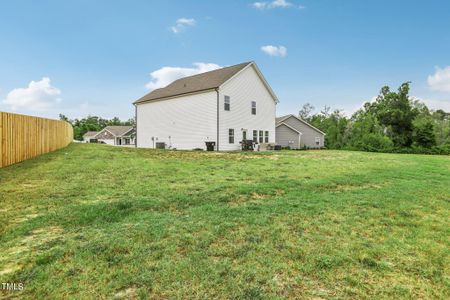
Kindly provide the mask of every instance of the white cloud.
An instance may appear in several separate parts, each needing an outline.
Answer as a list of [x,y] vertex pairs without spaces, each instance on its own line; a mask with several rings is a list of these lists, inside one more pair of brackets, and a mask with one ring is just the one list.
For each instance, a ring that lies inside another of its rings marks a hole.
[[293,6],[293,4],[287,1],[283,0],[274,0],[273,2],[268,5],[271,6],[275,8],[275,7],[279,7],[284,8]]
[[413,100],[418,100],[426,104],[429,109],[436,110],[441,109],[447,112],[449,112],[450,110],[450,98],[449,100],[445,100],[439,99],[441,100],[433,99],[426,99],[413,96],[413,97],[410,98]]
[[266,1],[260,2],[255,2],[251,5],[256,9],[261,10],[279,8],[293,8],[298,7],[299,9],[303,9],[306,7],[302,5],[295,5],[291,2],[284,0],[275,0],[270,2]]
[[220,68],[222,67],[218,65],[213,63],[208,63],[196,62],[198,63],[193,63],[194,67],[190,68],[178,67],[168,67],[170,66],[163,67],[150,73],[152,80],[146,84],[146,88],[152,90],[166,86],[172,82],[180,78],[210,71]]
[[432,90],[446,92],[450,92],[450,66],[445,67],[447,68],[442,69],[438,67],[437,66],[435,74],[431,75],[429,75],[427,81],[429,86]]
[[283,46],[279,46],[267,45],[266,46],[262,46],[261,49],[263,52],[271,56],[275,56],[284,57],[287,55],[287,48]]
[[267,4],[269,3],[265,2],[254,2],[252,5],[253,7],[257,9],[262,10],[266,8],[267,8]]
[[58,88],[51,86],[50,82],[50,78],[44,77],[39,81],[31,81],[27,88],[16,88],[9,92],[5,100],[3,100],[3,103],[10,106],[12,110],[22,109],[33,110],[40,110],[38,111],[48,110],[61,101],[60,96],[61,92]]
[[170,29],[173,33],[178,33],[184,30],[188,27],[191,27],[195,25],[196,24],[196,20],[192,18],[179,18],[174,26],[171,26]]

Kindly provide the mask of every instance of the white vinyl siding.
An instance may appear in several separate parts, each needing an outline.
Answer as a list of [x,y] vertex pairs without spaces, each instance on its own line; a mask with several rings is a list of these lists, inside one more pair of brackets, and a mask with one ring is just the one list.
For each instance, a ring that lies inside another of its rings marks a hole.
[[[217,93],[213,91],[164,100],[145,103],[137,105],[137,147],[153,148],[157,141],[166,143],[166,147],[189,150],[196,148],[206,149],[205,141],[216,141],[217,137]],[[152,137],[158,140],[152,141]]]
[[[243,136],[242,131],[247,130],[247,135],[252,134],[255,129],[257,133],[256,142],[259,140],[258,134],[260,130],[269,132],[269,143],[275,143],[275,122],[276,102],[253,67],[249,66],[223,85],[219,90],[220,98],[227,94],[232,100],[232,106],[231,111],[224,112],[221,108],[219,115],[220,129],[219,149],[224,151],[237,150],[241,148],[240,143],[228,144],[228,128],[235,128],[235,138]],[[250,111],[251,107],[251,102],[257,102],[257,115],[252,115]]]

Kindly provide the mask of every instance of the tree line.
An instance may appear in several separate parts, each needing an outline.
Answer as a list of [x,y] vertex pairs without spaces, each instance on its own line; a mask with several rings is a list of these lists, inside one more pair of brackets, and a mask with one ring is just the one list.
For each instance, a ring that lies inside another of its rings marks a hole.
[[83,140],[83,136],[86,132],[91,131],[99,131],[108,126],[134,126],[135,124],[134,118],[131,118],[126,121],[122,121],[117,117],[110,119],[106,119],[96,116],[88,116],[84,118],[69,120],[64,114],[60,114],[58,119],[69,122],[72,126],[74,131],[74,140]]
[[305,104],[299,112],[299,117],[326,133],[325,139],[326,147],[330,149],[342,149],[378,152],[417,153],[436,154],[450,154],[450,114],[440,109],[432,111],[422,102],[409,97],[410,83],[406,82],[401,85],[397,91],[393,91],[387,86],[383,87],[374,101],[365,103],[363,107],[357,111],[350,117],[346,117],[341,110],[331,111],[330,107],[326,106],[318,113],[312,114],[314,108],[310,103]]

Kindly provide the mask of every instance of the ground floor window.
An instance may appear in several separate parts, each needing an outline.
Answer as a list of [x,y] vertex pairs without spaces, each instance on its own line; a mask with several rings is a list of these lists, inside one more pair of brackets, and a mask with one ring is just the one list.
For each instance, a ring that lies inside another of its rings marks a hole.
[[257,143],[257,137],[258,133],[257,130],[253,130],[253,142],[256,143]]
[[126,138],[124,139],[125,145],[130,145],[130,139],[129,138]]
[[229,129],[229,143],[232,144],[234,143],[234,129]]
[[263,143],[264,139],[263,135],[263,131],[261,129],[259,132],[259,143]]
[[320,137],[316,137],[315,140],[315,144],[319,146],[320,145],[320,141],[321,141]]
[[265,143],[269,143],[269,131],[265,131]]

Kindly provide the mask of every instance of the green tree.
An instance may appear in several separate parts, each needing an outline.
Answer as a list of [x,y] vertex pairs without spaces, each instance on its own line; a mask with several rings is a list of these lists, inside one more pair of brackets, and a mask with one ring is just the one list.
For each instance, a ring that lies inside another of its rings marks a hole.
[[[351,121],[347,129],[346,138],[346,144],[351,148],[366,151],[386,151],[392,148],[393,143],[389,137],[384,134],[383,126],[381,126],[375,115],[369,109],[370,104],[366,103],[365,108],[358,111],[352,116]],[[380,146],[380,150],[376,148]]]
[[61,120],[64,120],[71,123],[73,127],[74,133],[74,139],[78,140],[82,140],[85,133],[89,131],[99,131],[107,126],[118,125],[134,126],[134,117],[126,121],[122,121],[117,117],[110,119],[106,119],[96,116],[92,116],[90,115],[84,118],[80,119],[69,120],[65,115],[61,114],[59,116]]
[[400,87],[397,92],[392,92],[388,86],[382,88],[379,95],[374,103],[368,105],[368,109],[386,129],[385,133],[391,138],[395,146],[399,148],[411,146],[412,142],[413,125],[412,123],[414,119],[418,114],[418,110],[413,108],[412,102],[409,96],[409,82],[405,82]]
[[436,110],[431,114],[431,118],[433,119],[435,124],[434,129],[434,133],[436,140],[436,144],[439,145],[450,145],[450,113],[448,113],[442,110]]
[[413,131],[413,142],[415,146],[430,148],[436,145],[436,139],[434,129],[434,120],[429,117],[423,117],[421,118],[416,118],[413,123],[414,128]]
[[59,114],[59,120],[66,121],[66,122],[70,122],[70,120],[63,114]]

